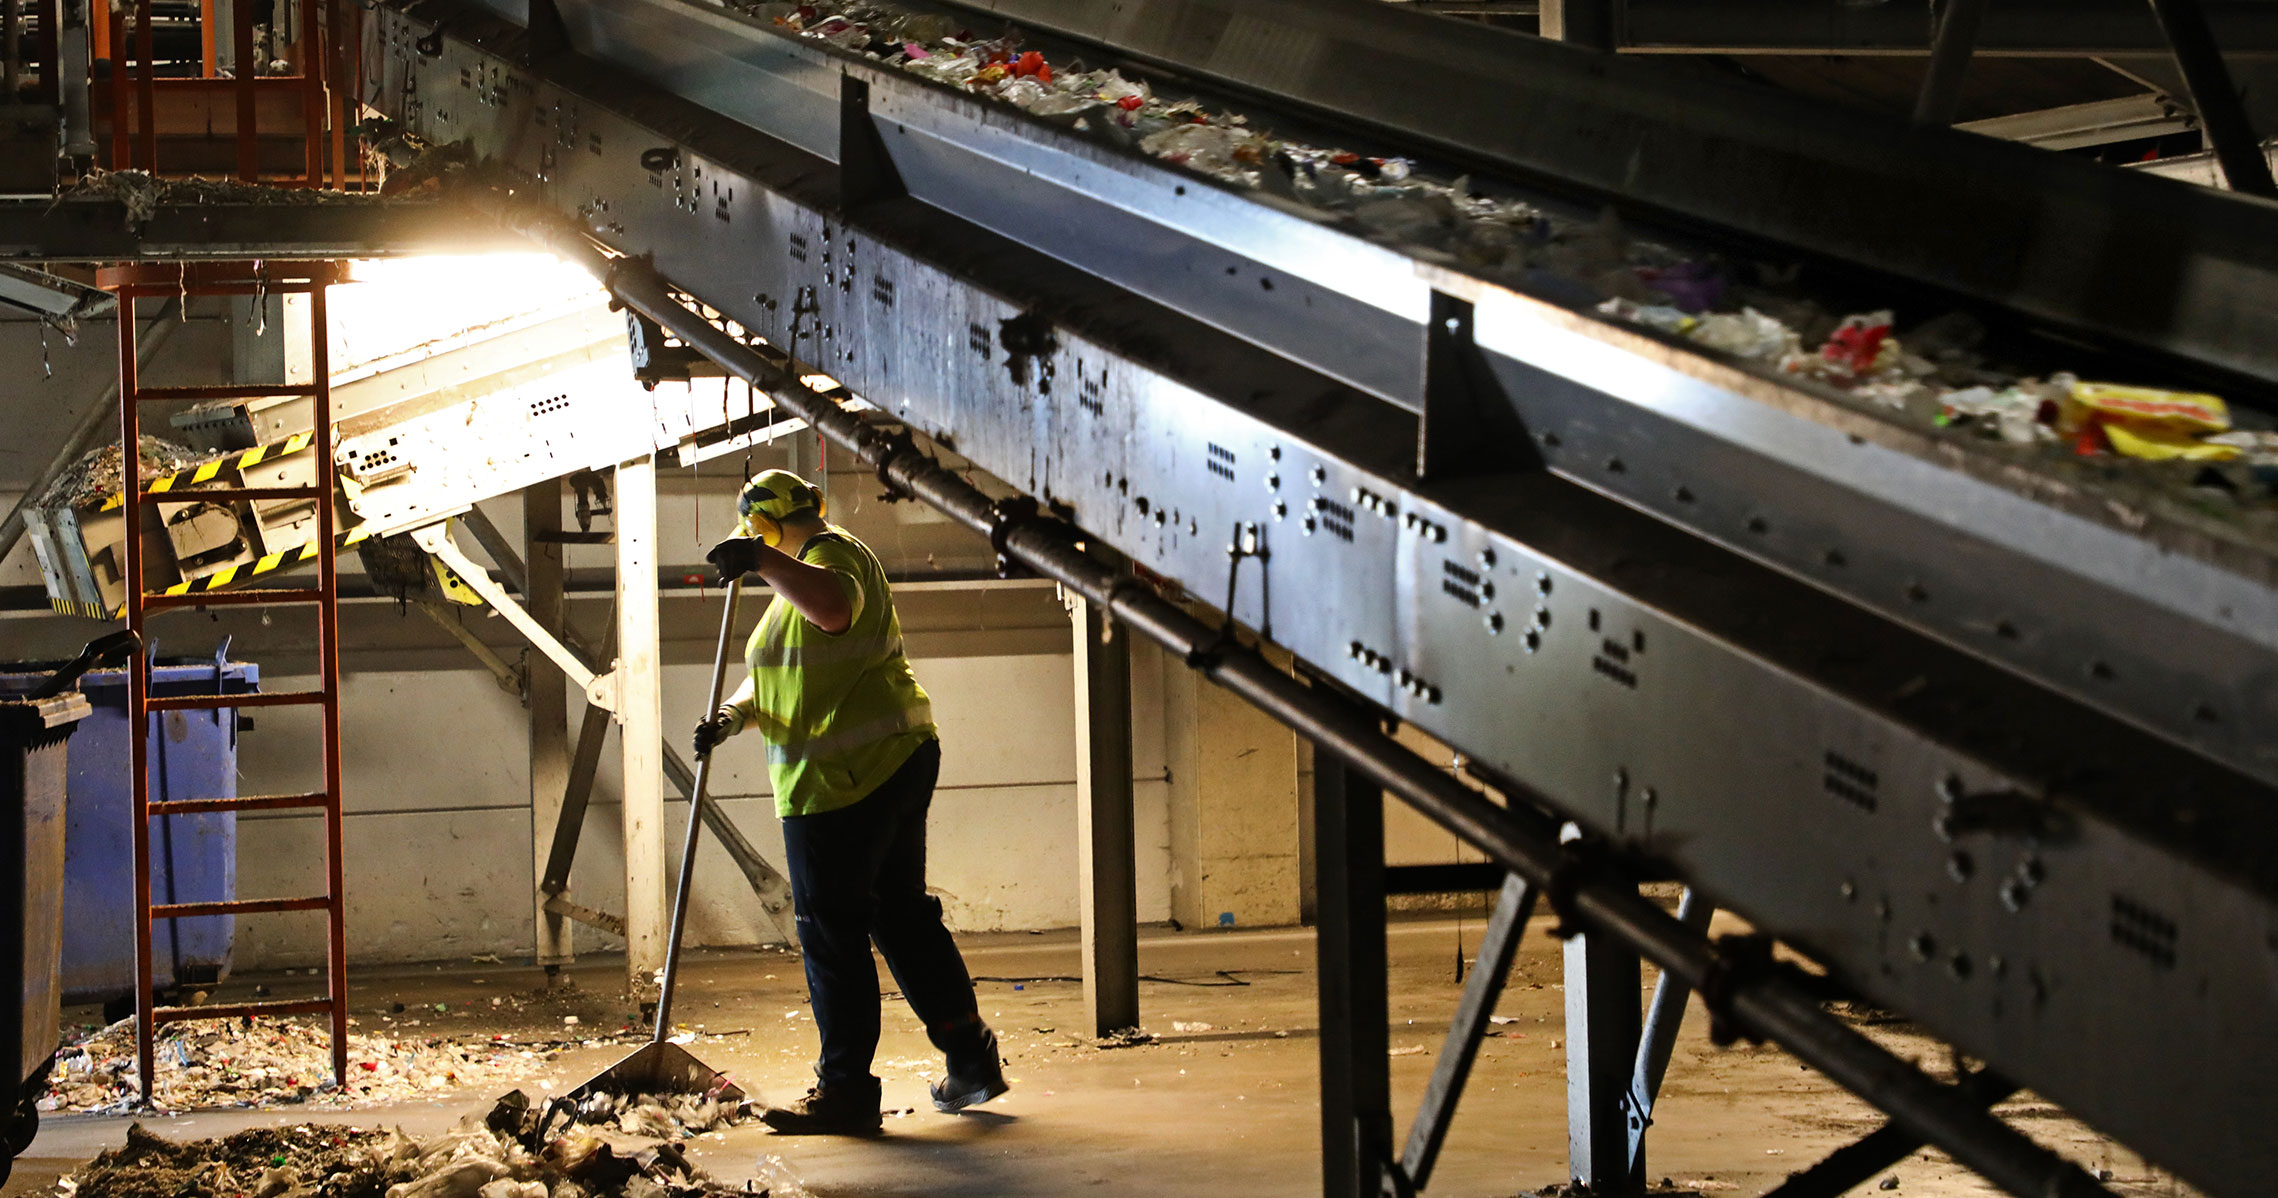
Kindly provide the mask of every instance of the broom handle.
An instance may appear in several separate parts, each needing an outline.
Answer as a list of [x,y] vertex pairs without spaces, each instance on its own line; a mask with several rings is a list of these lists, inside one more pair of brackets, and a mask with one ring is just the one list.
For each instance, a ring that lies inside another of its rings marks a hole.
[[[667,1039],[676,987],[679,958],[702,822],[701,810],[706,798],[712,752],[709,748],[697,755],[679,875],[675,891],[663,978],[657,1008],[653,1042],[662,1043]],[[704,718],[710,719],[721,705],[729,664],[729,657],[743,581],[740,576],[728,584],[715,659],[715,664]]]

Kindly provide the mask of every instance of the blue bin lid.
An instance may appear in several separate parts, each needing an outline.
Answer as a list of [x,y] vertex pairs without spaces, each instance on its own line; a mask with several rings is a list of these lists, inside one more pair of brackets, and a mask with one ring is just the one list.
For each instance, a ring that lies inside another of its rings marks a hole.
[[[210,658],[162,657],[150,670],[151,681],[159,685],[214,681],[218,673],[226,690],[245,689],[259,684],[259,666],[255,663],[236,661],[217,662]],[[0,693],[17,693],[33,689],[65,662],[56,660],[5,663],[6,672],[0,672]],[[84,691],[123,688],[127,682],[124,668],[89,670],[78,682],[77,689]]]

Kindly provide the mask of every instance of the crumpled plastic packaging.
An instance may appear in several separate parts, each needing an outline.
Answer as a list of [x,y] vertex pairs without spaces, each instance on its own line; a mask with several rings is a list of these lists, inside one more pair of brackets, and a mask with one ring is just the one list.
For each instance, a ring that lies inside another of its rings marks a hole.
[[1846,377],[1869,376],[1896,367],[1900,348],[1892,333],[1895,316],[1890,310],[1847,316],[1820,348],[1819,356],[1834,372]]
[[2113,451],[2123,456],[2150,461],[2190,461],[2213,462],[2234,460],[2241,451],[2233,445],[2208,440],[2154,424],[2133,424],[2122,422],[2107,422],[2098,426]]
[[386,1198],[478,1198],[489,1183],[501,1179],[507,1168],[496,1160],[469,1160],[449,1163],[416,1180],[391,1186],[386,1193]]
[[2033,388],[2018,386],[1999,389],[1980,386],[1952,392],[1943,397],[1943,418],[1952,423],[1967,423],[2003,441],[2014,444],[2030,444],[2059,439],[2055,424],[2056,408],[2053,401]]
[[1623,321],[1675,335],[1690,334],[1701,322],[1699,318],[1678,308],[1664,305],[1648,305],[1617,297],[1606,301],[1597,308],[1600,313]]
[[[2231,425],[2227,407],[2219,397],[2208,394],[2082,381],[2070,387],[2068,416],[2074,423],[2092,428],[2114,452],[2126,457],[2154,461],[2228,461],[2240,456],[2237,446],[2206,439],[2208,435],[2226,432]],[[2093,448],[2093,438],[2084,438],[2082,448]]]
[[2224,401],[2214,395],[2083,381],[2073,386],[2069,398],[2099,419],[2145,426],[2156,425],[2187,433],[2220,432],[2230,428],[2230,418]]
[[1257,167],[1264,162],[1268,147],[1266,140],[1246,129],[1227,125],[1187,124],[1169,128],[1143,138],[1139,144],[1144,151],[1166,161],[1180,164],[1207,175],[1247,187],[1257,184]]
[[2235,430],[2204,437],[2206,443],[2234,448],[2250,464],[2256,466],[2278,466],[2278,431],[2264,430]]
[[1753,308],[1744,308],[1739,314],[1711,313],[1701,317],[1689,335],[1697,344],[1750,361],[1775,362],[1797,351],[1801,341],[1797,334],[1780,321]]

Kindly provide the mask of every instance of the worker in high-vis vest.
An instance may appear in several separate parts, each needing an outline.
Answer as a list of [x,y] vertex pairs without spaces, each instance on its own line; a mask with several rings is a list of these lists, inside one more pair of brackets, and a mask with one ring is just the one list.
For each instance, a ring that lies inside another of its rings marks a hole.
[[947,1060],[947,1076],[930,1087],[934,1105],[945,1113],[990,1100],[1008,1090],[995,1036],[980,1017],[970,974],[925,883],[926,821],[942,758],[928,698],[910,669],[884,568],[864,543],[826,520],[825,499],[813,485],[787,470],[768,470],[749,481],[739,497],[740,536],[722,541],[708,555],[724,580],[755,572],[776,592],[747,645],[748,675],[733,698],[696,727],[698,753],[749,727],[765,738],[814,1019],[821,1041],[816,1083],[799,1103],[766,1111],[763,1119],[780,1133],[872,1134],[881,1130],[881,1084],[871,1070],[880,1034],[881,993],[869,946],[874,940],[904,995]]

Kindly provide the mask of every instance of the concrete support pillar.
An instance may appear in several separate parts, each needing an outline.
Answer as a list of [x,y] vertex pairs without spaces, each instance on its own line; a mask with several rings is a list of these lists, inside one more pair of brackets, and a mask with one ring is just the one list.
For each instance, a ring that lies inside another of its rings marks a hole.
[[1136,871],[1131,723],[1130,644],[1128,631],[1115,630],[1098,606],[1076,596],[1071,604],[1075,690],[1080,922],[1084,995],[1096,1037],[1139,1024]]
[[664,963],[667,917],[664,837],[660,635],[657,560],[657,492],[653,457],[646,456],[620,464],[616,472],[613,502],[617,558],[618,656],[615,670],[622,767],[622,826],[626,890],[625,912],[629,989],[642,997],[655,994],[654,974]]
[[[543,909],[547,896],[535,885],[544,878],[570,773],[565,676],[548,656],[534,651],[524,654],[528,679],[530,805],[535,913],[534,956],[537,965],[556,966],[574,961],[571,921]],[[550,480],[527,487],[522,495],[525,536],[523,551],[527,580],[526,605],[536,623],[560,638],[565,623],[563,545],[545,538],[562,526],[562,490],[560,480]]]
[[1582,934],[1565,941],[1564,962],[1570,1179],[1586,1193],[1607,1198],[1631,1198],[1644,1193],[1641,1176],[1632,1169],[1631,1137],[1633,1116],[1642,1132],[1642,1118],[1630,1105],[1629,1096],[1640,1040],[1641,963],[1636,953],[1600,935]]
[[1190,670],[1166,662],[1164,729],[1169,782],[1172,917],[1187,927],[1294,925],[1301,914],[1297,737],[1291,730]]

